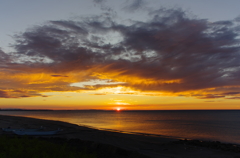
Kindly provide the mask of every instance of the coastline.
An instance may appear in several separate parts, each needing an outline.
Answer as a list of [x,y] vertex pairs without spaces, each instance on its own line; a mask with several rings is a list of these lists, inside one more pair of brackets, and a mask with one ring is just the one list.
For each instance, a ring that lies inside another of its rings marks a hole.
[[[119,150],[116,149],[121,149],[125,151],[130,151],[135,154],[135,158],[137,154],[141,154],[136,157],[143,155],[148,157],[157,158],[173,157],[177,158],[184,157],[193,157],[197,158],[206,157],[218,158],[225,157],[240,157],[240,147],[232,144],[225,144],[218,142],[208,142],[197,140],[183,140],[175,138],[158,135],[151,135],[149,134],[129,132],[130,133],[111,130],[100,130],[84,126],[80,126],[78,125],[65,122],[49,120],[37,119],[33,118],[16,116],[0,115],[0,128],[9,128],[7,127],[16,128],[38,128],[42,126],[47,130],[55,130],[59,128],[64,129],[56,135],[52,136],[45,136],[48,137],[59,137],[67,140],[72,139],[78,139],[78,140],[91,142],[90,146],[94,148],[93,151],[104,146],[108,151],[110,147],[105,146],[111,146],[111,152]],[[1,135],[6,134],[1,131]]]

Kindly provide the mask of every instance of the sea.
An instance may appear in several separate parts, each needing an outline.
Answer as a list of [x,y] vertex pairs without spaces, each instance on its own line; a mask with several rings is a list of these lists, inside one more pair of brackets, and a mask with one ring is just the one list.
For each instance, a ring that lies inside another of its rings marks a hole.
[[240,144],[240,110],[180,110],[146,111],[113,111],[91,110],[75,110],[33,111],[26,111],[21,110],[17,111],[0,111],[0,115],[8,115],[29,117],[43,119],[63,121],[66,122],[102,130],[109,130],[130,133],[136,133],[157,135],[170,137],[184,139],[195,139],[207,141],[219,141],[225,143]]

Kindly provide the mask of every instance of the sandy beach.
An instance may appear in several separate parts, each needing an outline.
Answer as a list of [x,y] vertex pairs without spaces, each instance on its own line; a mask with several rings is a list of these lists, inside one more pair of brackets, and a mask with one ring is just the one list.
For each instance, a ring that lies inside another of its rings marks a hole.
[[[0,115],[0,128],[27,128],[25,129],[38,128],[43,126],[45,130],[55,130],[61,128],[62,130],[57,135],[51,136],[44,136],[50,138],[60,138],[66,140],[76,140],[80,143],[84,144],[90,150],[99,153],[98,157],[102,157],[131,158],[142,158],[146,157],[157,158],[214,158],[240,158],[240,146],[231,144],[225,144],[218,142],[207,142],[196,140],[186,140],[174,138],[155,135],[140,134],[136,133],[123,133],[116,131],[108,131],[100,130],[59,121],[44,120],[31,118],[11,116]],[[12,134],[1,131],[1,135],[10,135]]]

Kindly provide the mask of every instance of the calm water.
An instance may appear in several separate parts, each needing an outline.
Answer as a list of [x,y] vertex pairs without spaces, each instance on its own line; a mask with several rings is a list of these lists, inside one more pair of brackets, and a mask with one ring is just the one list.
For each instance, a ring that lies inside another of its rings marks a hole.
[[80,125],[90,126],[95,128],[106,129],[112,129],[121,131],[132,132],[136,132],[154,134],[184,138],[194,139],[211,140],[217,140],[223,142],[240,144],[240,111],[234,110],[236,111],[123,111],[119,112],[111,111],[0,111],[0,114],[8,115],[23,116],[45,119],[56,120],[63,121]]

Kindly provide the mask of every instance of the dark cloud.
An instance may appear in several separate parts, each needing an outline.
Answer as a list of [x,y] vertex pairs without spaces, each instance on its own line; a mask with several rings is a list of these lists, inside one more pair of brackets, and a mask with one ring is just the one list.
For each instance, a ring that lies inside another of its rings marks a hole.
[[106,1],[107,0],[93,0],[93,2],[98,3],[102,3]]
[[240,97],[229,97],[231,98],[226,98],[229,99],[240,99]]
[[[206,20],[192,18],[180,9],[160,9],[149,13],[150,17],[149,21],[133,21],[127,25],[116,22],[112,16],[107,14],[91,17],[87,17],[77,21],[63,20],[50,22],[41,26],[33,27],[22,34],[15,36],[16,42],[13,46],[17,52],[11,53],[11,59],[16,59],[10,61],[9,55],[2,52],[0,53],[5,55],[4,59],[8,60],[8,67],[23,72],[34,73],[35,71],[65,75],[52,75],[52,77],[63,77],[72,72],[82,75],[77,79],[80,81],[94,79],[108,79],[120,82],[125,82],[124,86],[141,91],[172,92],[177,93],[188,91],[211,89],[240,86],[240,72],[239,32],[234,21],[227,21],[209,22]],[[66,90],[71,82],[63,81],[51,87],[51,90],[55,90],[59,91]],[[236,93],[225,91],[215,95],[208,95],[200,98],[220,98],[226,95],[235,95]],[[143,1],[139,0],[133,3],[132,7],[140,7]],[[107,85],[99,85],[94,88],[101,88]],[[38,88],[43,84],[39,83]],[[31,84],[32,87],[37,85]]]
[[10,98],[10,97],[6,91],[4,91],[0,90],[0,98]]
[[25,91],[19,90],[13,90],[13,92],[20,93],[25,93]]
[[0,98],[20,98],[33,97],[40,96],[45,97],[38,93],[33,91],[29,91],[13,90],[0,90]]
[[147,3],[143,0],[127,0],[126,3],[126,5],[123,9],[123,10],[131,12],[133,12],[144,7],[146,4]]
[[97,5],[94,5],[100,7],[101,10],[107,13],[115,13],[115,11],[110,7],[106,4],[107,0],[93,0],[93,2]]
[[11,56],[10,55],[5,53],[5,52],[1,50],[1,47],[0,50],[0,68],[4,68],[7,67],[8,63],[12,62],[11,61]]
[[206,95],[198,98],[203,99],[210,99],[223,98],[226,96],[222,95],[216,95],[212,94],[208,94]]
[[50,75],[53,77],[67,77],[69,76],[59,75]]
[[22,97],[20,98],[30,97],[32,96],[27,95],[23,95],[19,97]]
[[223,95],[233,95],[240,94],[240,92],[226,92],[228,93],[223,93]]

